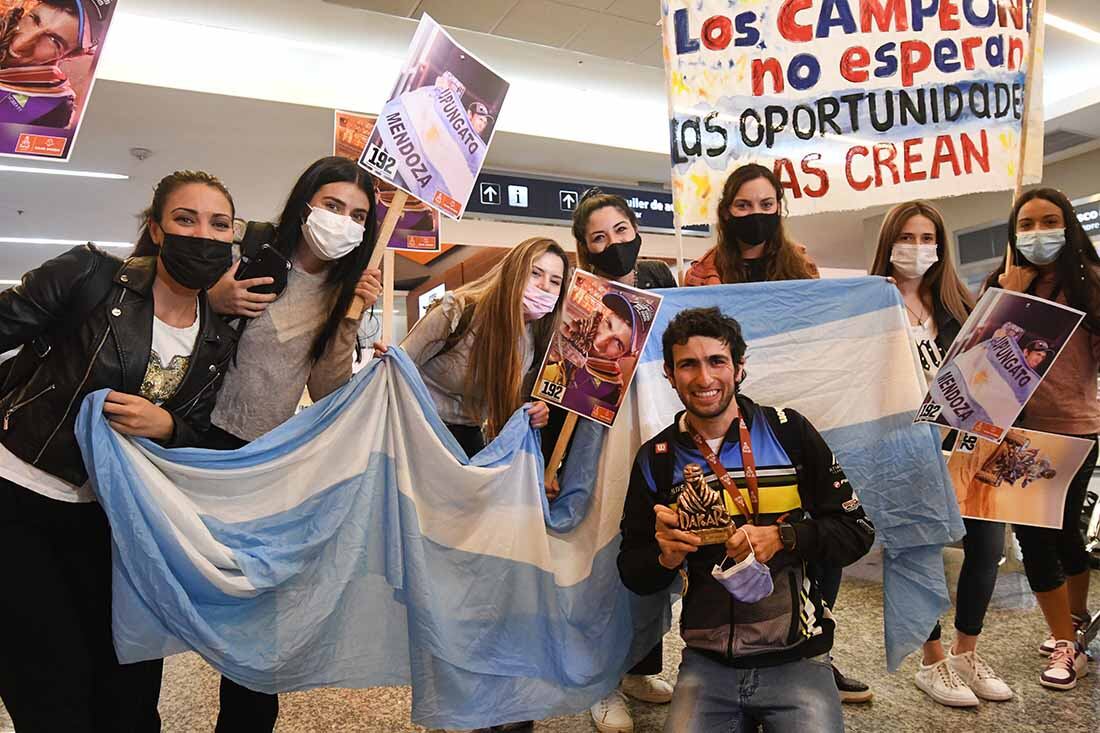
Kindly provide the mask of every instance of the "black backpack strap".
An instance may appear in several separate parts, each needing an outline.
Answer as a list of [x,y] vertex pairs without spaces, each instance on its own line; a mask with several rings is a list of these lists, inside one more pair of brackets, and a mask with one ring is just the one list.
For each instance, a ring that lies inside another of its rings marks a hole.
[[662,488],[667,491],[672,489],[674,476],[673,449],[667,429],[650,441],[649,446],[651,474],[658,490],[659,496]]
[[758,410],[757,415],[763,415],[768,422],[773,432],[790,459],[796,470],[800,470],[803,462],[801,437],[794,421],[786,410],[769,406],[757,405]]

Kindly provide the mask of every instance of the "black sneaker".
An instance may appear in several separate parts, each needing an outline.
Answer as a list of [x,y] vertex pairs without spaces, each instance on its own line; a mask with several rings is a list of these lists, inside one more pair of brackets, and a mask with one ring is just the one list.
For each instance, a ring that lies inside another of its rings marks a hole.
[[832,669],[835,683],[842,703],[864,703],[872,700],[873,694],[868,685],[853,678],[849,678],[842,674],[836,666],[832,664]]

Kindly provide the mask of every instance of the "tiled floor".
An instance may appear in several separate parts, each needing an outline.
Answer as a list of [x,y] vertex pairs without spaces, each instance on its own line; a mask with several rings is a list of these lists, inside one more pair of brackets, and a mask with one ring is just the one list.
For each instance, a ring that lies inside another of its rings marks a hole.
[[[1037,684],[1043,661],[1034,648],[1044,636],[1043,620],[1017,567],[1003,566],[980,646],[984,656],[1017,692],[1015,700],[1005,703],[984,703],[976,710],[951,710],[933,703],[915,688],[912,679],[919,661],[912,656],[897,674],[886,673],[882,638],[882,596],[880,559],[874,554],[847,572],[838,605],[839,628],[835,653],[842,670],[871,684],[876,695],[872,704],[845,707],[846,729],[855,733],[887,732],[1094,733],[1100,730],[1100,661],[1090,663],[1090,673],[1073,692],[1056,693]],[[399,733],[425,730],[409,723],[409,688],[379,688],[367,690],[321,690],[283,695],[278,733],[311,733],[325,731]],[[216,712],[217,674],[192,654],[167,660],[161,704],[165,733],[212,732]],[[536,733],[591,733],[596,730],[585,713],[538,722]],[[664,707],[633,702],[636,733],[658,733],[663,727]],[[665,643],[666,677],[674,679],[681,646],[676,633],[671,633]],[[1091,607],[1100,609],[1100,573],[1093,572]],[[946,551],[952,588],[959,559],[959,551]],[[0,733],[12,727],[0,707]],[[1100,639],[1091,646],[1092,655],[1100,659]]]

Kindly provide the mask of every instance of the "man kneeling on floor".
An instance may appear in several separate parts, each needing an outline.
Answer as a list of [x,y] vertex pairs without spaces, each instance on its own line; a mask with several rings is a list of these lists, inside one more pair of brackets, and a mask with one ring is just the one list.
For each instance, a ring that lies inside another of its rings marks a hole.
[[665,729],[666,733],[754,730],[759,723],[770,733],[843,731],[842,711],[827,655],[833,643],[834,620],[822,602],[816,576],[806,561],[844,567],[868,553],[875,531],[829,448],[810,422],[795,411],[758,405],[737,391],[744,374],[745,343],[738,322],[714,308],[684,310],[674,318],[663,335],[664,370],[685,408],[675,422],[641,447],[635,459],[625,505],[618,565],[623,583],[636,594],[666,591],[680,570],[686,578],[680,629],[686,645]]

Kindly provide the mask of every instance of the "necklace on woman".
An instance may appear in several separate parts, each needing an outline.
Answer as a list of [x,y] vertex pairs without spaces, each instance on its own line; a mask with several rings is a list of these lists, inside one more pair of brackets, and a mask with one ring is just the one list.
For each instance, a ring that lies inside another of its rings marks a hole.
[[914,319],[918,320],[915,325],[920,325],[924,323],[926,316],[922,316],[909,307],[908,303],[905,303],[903,299],[904,306]]

